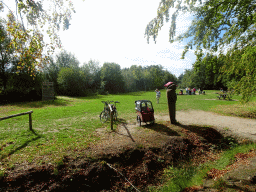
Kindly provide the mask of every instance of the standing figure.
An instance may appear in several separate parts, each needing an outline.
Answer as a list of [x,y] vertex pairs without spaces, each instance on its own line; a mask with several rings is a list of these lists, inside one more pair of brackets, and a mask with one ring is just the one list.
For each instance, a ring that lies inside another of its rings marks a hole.
[[155,90],[156,94],[156,99],[158,104],[159,104],[159,100],[161,96],[161,92],[157,89]]
[[191,95],[191,90],[189,86],[188,89],[188,94]]
[[196,91],[195,87],[194,89],[193,87],[193,93],[195,96]]
[[176,103],[177,97],[176,90],[176,86],[173,82],[172,84],[168,85],[167,90],[167,98],[169,111],[170,121],[172,124],[176,124],[177,123],[176,118]]

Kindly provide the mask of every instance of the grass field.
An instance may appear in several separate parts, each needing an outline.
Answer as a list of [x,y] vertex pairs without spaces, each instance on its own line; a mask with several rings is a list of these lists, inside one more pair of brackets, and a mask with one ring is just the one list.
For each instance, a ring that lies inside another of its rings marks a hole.
[[[117,107],[119,118],[125,121],[136,121],[134,100],[147,99],[152,101],[156,114],[168,114],[167,107],[167,103],[165,90],[160,90],[162,94],[159,104],[156,104],[155,94],[153,91],[147,92],[142,92],[114,95],[102,95],[91,97],[75,98],[60,96],[54,101],[41,101],[15,104],[0,106],[0,117],[2,117],[28,111],[33,110],[32,116],[33,122],[33,131],[29,131],[28,115],[21,116],[1,121],[0,122],[0,162],[0,170],[13,167],[17,164],[21,164],[24,162],[32,162],[37,164],[52,163],[56,163],[62,159],[65,155],[78,156],[83,154],[82,150],[87,148],[89,143],[93,142],[97,142],[98,138],[93,135],[95,129],[105,127],[111,128],[109,122],[103,124],[100,122],[99,115],[104,106],[101,102],[107,100],[120,101]],[[206,95],[179,95],[177,102],[177,110],[188,110],[192,109],[197,110],[211,111],[226,115],[230,115],[254,118],[256,117],[256,98],[253,98],[251,102],[243,105],[238,101],[234,101],[212,100],[217,98],[216,91],[206,91]],[[233,100],[239,100],[241,96],[233,96]],[[115,123],[114,128],[117,126]]]

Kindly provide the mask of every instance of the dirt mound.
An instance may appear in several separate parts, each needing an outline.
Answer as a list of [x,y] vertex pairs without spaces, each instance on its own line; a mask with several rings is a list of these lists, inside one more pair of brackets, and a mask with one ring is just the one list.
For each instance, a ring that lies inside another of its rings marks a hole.
[[150,184],[157,184],[159,175],[165,167],[180,160],[189,158],[194,146],[188,139],[172,136],[163,146],[147,148],[134,148],[122,149],[123,153],[111,154],[105,154],[96,159],[85,159],[79,164],[69,157],[65,157],[62,164],[57,167],[49,166],[43,166],[27,170],[24,174],[14,177],[9,176],[4,178],[0,181],[1,191],[100,191],[104,190],[115,191],[126,190],[131,187],[131,183],[135,186],[141,189]]

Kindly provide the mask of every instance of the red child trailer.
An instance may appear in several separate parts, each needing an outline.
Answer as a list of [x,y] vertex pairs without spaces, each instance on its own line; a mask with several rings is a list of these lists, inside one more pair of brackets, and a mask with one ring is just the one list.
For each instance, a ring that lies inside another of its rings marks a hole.
[[150,122],[150,124],[154,124],[155,119],[154,116],[154,111],[152,103],[150,100],[136,100],[135,103],[135,108],[137,115],[137,122],[139,126],[141,126],[141,122],[148,123],[146,122]]

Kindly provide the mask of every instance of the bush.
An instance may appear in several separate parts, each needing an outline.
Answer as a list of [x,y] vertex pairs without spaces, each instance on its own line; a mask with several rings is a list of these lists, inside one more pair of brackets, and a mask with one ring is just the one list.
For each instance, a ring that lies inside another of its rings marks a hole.
[[86,89],[87,85],[86,76],[81,70],[80,72],[78,68],[62,68],[59,73],[58,75],[58,79],[57,80],[60,86],[61,94],[69,96],[87,96],[85,95],[89,92]]
[[17,74],[13,73],[9,73],[9,78],[5,90],[2,91],[0,95],[0,102],[4,104],[7,103],[17,102],[41,100],[42,98],[42,80],[41,75],[39,72],[36,76],[34,80],[32,77],[25,73]]

